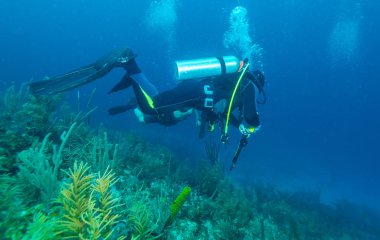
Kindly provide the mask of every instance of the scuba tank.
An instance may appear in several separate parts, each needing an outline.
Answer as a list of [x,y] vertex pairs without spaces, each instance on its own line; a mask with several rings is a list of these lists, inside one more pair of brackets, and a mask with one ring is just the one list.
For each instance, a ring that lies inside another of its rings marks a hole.
[[178,61],[175,62],[176,66],[176,80],[182,80],[207,77],[220,75],[228,73],[232,73],[237,72],[241,67],[241,61],[237,57],[233,56],[225,56],[221,57],[217,57],[198,59]]

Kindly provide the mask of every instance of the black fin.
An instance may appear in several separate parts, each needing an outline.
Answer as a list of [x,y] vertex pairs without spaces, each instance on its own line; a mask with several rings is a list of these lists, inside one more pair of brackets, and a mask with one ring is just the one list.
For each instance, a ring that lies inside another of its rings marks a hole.
[[108,93],[109,94],[125,89],[131,86],[132,84],[133,79],[128,75],[126,73],[121,80],[120,81],[120,82],[115,85]]
[[[122,67],[135,57],[132,51],[128,47],[123,49],[118,49],[107,54],[99,59],[94,63],[74,70],[62,75],[50,78],[48,80],[44,80],[30,83],[30,89],[32,93],[37,94],[54,94],[66,91],[80,86],[96,80],[102,77],[111,71],[115,67]],[[124,62],[120,63],[122,59]]]
[[115,115],[123,113],[129,111],[129,110],[137,107],[137,102],[135,98],[131,98],[126,105],[119,106],[113,107],[108,110],[109,115]]
[[85,67],[78,69],[56,77],[49,78],[48,80],[44,80],[35,82],[31,82],[29,86],[32,93],[37,94],[54,94],[66,91],[75,88],[93,81],[103,76],[109,72],[113,68],[109,66],[105,66],[99,70],[95,69],[93,65],[90,65]]

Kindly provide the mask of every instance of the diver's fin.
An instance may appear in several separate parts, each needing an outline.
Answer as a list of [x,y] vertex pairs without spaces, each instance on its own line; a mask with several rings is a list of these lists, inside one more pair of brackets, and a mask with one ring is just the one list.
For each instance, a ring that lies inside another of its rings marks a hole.
[[32,93],[41,95],[44,94],[54,94],[70,90],[79,86],[86,84],[95,80],[103,76],[113,69],[113,67],[108,65],[104,65],[103,68],[97,69],[96,70],[95,65],[88,65],[90,66],[83,67],[67,73],[62,75],[50,78],[48,80],[44,80],[35,82],[31,82],[29,86]]
[[121,105],[123,106],[118,106],[110,108],[108,111],[109,115],[112,115],[110,116],[120,114],[126,112],[131,109],[130,107],[126,105]]
[[109,94],[125,89],[131,86],[132,84],[133,79],[127,74],[125,74],[121,80],[120,81],[120,82],[115,85],[108,93]]
[[104,76],[109,72],[115,67],[122,67],[128,64],[129,61],[137,56],[133,54],[132,49],[126,48],[115,50],[99,59],[94,63],[59,76],[51,78],[47,80],[39,81],[30,83],[30,89],[32,93],[37,94],[53,94],[63,92],[77,87],[86,84]]
[[137,107],[137,102],[135,98],[131,98],[128,103],[125,105],[113,107],[108,110],[109,115],[115,115],[123,113],[129,111],[129,110]]

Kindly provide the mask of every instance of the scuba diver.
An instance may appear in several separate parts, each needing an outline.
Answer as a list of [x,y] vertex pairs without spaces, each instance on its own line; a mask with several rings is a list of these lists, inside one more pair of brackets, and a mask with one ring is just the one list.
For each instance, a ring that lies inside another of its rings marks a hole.
[[[35,94],[54,94],[64,92],[99,79],[108,73],[114,68],[120,67],[125,69],[126,73],[120,81],[110,90],[109,94],[131,87],[133,88],[135,96],[126,105],[114,107],[108,110],[110,115],[118,114],[133,109],[138,121],[146,123],[157,123],[167,126],[173,125],[193,114],[197,116],[197,124],[200,128],[199,136],[203,138],[206,128],[212,132],[216,123],[222,123],[222,142],[228,141],[228,127],[229,123],[237,127],[246,139],[260,128],[260,122],[256,107],[257,97],[262,93],[265,104],[266,98],[264,90],[265,76],[259,71],[248,71],[249,65],[248,60],[242,61],[233,56],[229,56],[176,62],[177,66],[177,78],[180,82],[175,88],[159,93],[155,87],[149,82],[135,61],[136,56],[129,47],[113,51],[91,64],[59,76],[40,81],[30,83],[30,91]],[[238,116],[231,114],[234,109],[240,110]]]

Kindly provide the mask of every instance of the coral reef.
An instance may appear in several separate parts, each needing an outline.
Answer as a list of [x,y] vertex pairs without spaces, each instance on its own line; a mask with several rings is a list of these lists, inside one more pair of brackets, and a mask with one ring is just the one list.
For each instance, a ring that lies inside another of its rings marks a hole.
[[18,92],[12,86],[3,95],[0,119],[0,199],[0,239],[163,239],[196,239],[291,240],[335,240],[380,239],[380,217],[371,209],[342,201],[333,206],[327,206],[320,202],[318,193],[302,191],[294,192],[282,192],[273,187],[258,183],[248,186],[238,185],[225,174],[225,168],[219,159],[218,146],[210,142],[206,147],[208,160],[195,162],[178,161],[179,157],[166,147],[152,144],[135,134],[110,131],[100,126],[96,130],[87,123],[95,107],[84,113],[78,110],[75,114],[55,98],[30,96],[23,87]]
[[94,182],[95,175],[88,173],[89,167],[82,162],[79,164],[75,161],[74,168],[68,174],[72,182],[65,185],[58,200],[60,204],[59,211],[62,216],[62,220],[58,221],[57,228],[59,229],[57,234],[60,238],[71,239],[110,239],[114,231],[112,227],[116,224],[120,216],[115,212],[118,205],[119,198],[113,196],[111,192],[111,186],[116,183],[115,174],[107,168],[103,175],[99,174]]

